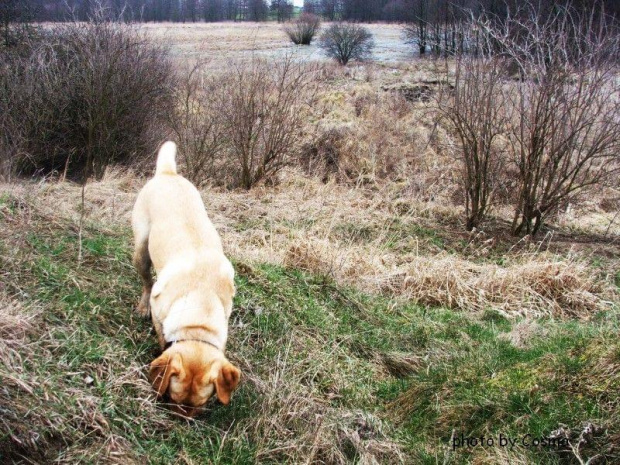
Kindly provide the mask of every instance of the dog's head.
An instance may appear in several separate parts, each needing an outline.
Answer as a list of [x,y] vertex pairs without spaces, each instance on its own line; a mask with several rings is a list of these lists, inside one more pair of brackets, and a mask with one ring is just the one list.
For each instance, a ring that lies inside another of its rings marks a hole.
[[232,393],[238,385],[240,378],[240,370],[229,362],[222,353],[207,345],[199,342],[189,341],[173,345],[150,364],[150,380],[159,397],[168,397],[172,403],[173,410],[185,416],[191,417],[197,414],[214,393],[222,404],[228,404]]

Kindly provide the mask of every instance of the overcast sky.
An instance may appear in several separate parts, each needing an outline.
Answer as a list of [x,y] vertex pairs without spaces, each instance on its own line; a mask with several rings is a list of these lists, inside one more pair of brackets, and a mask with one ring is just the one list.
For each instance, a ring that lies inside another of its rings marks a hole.
[[293,0],[293,2],[295,6],[299,6],[299,7],[303,6],[303,0]]

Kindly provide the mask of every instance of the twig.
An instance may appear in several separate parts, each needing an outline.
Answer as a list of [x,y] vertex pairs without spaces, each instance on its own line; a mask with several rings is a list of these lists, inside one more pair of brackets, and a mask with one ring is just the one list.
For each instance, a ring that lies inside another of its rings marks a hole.
[[620,214],[620,209],[614,216],[607,227],[604,234],[604,237],[608,237],[607,236],[612,225]]
[[82,260],[82,236],[83,226],[85,207],[85,188],[86,182],[83,182],[81,190],[81,207],[79,224],[78,237],[78,268],[81,264]]
[[456,430],[455,427],[452,431],[450,439],[448,445],[448,451],[444,458],[443,465],[447,465],[449,462],[451,455],[453,449],[450,448],[450,444],[453,444],[454,439]]

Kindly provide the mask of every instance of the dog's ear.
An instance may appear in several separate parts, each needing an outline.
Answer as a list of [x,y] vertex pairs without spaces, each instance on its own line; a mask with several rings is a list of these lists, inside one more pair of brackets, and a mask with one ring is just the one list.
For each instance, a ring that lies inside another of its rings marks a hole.
[[167,390],[169,385],[171,376],[181,373],[182,367],[179,354],[175,354],[171,356],[166,351],[151,363],[149,377],[154,389],[156,390],[158,397],[163,396]]
[[231,394],[236,388],[239,382],[241,374],[240,370],[233,365],[229,361],[225,361],[219,365],[219,371],[214,382],[217,396],[221,403],[227,405],[230,401]]

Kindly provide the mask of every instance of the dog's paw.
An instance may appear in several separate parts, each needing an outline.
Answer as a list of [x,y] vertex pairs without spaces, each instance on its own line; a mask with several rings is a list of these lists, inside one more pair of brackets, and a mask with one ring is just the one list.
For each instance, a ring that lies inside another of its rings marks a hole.
[[141,302],[136,308],[136,312],[141,316],[145,317],[149,317],[150,316],[150,312],[148,306],[149,305],[143,305]]
[[144,317],[149,317],[150,315],[150,309],[149,300],[147,297],[145,300],[144,295],[136,308],[136,312],[140,315]]
[[144,317],[150,317],[150,298],[151,294],[150,289],[145,287],[143,290],[140,301],[136,308],[136,312],[140,315]]
[[148,306],[145,306],[141,304],[140,304],[136,307],[136,311],[140,316],[145,317],[145,318],[150,316],[150,312]]

